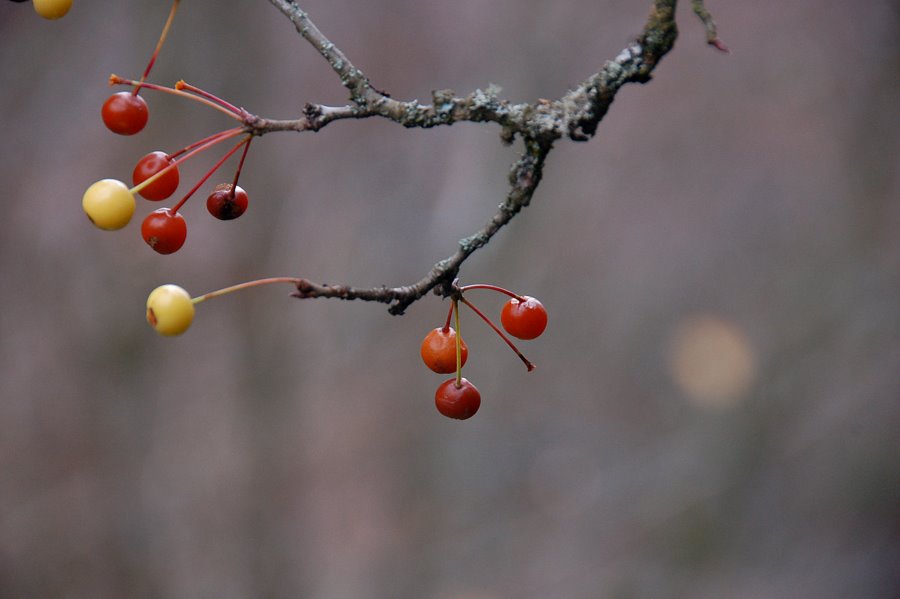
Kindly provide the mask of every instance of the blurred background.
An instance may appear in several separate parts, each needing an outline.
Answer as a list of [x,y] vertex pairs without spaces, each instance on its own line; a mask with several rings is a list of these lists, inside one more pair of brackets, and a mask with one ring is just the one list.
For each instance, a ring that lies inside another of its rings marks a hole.
[[[450,421],[435,412],[432,394],[441,381],[419,359],[421,337],[444,320],[448,305],[432,295],[393,318],[381,304],[291,299],[287,286],[256,289],[202,304],[190,331],[175,339],[160,338],[144,322],[145,297],[157,284],[177,283],[195,295],[249,279],[283,275],[364,286],[414,283],[494,213],[520,146],[502,147],[496,126],[467,124],[419,132],[378,120],[336,123],[316,134],[272,134],[254,142],[242,178],[251,206],[238,221],[216,222],[202,204],[212,185],[232,178],[230,165],[187,204],[188,240],[173,256],[156,255],[140,240],[139,223],[157,205],[141,200],[133,223],[115,234],[93,229],[80,208],[81,193],[96,179],[128,179],[136,160],[151,150],[173,151],[232,124],[221,113],[149,91],[150,124],[129,139],[109,133],[98,118],[109,73],[139,78],[167,15],[168,1],[76,2],[64,20],[45,22],[25,3],[0,4],[0,105],[3,226],[0,242],[0,586],[1,598],[432,598],[436,599],[647,598],[890,598],[898,596],[900,465],[900,203],[898,195],[898,7],[890,0],[709,2],[731,55],[714,52],[686,2],[678,8],[681,36],[648,85],[624,88],[591,143],[558,142],[532,205],[463,266],[462,283],[490,282],[541,298],[551,315],[546,334],[520,347],[539,367],[531,374],[473,314],[464,312],[462,329],[471,353],[464,373],[482,391],[482,410],[468,422]],[[429,99],[431,89],[452,88],[462,95],[494,83],[514,102],[558,97],[616,55],[642,28],[650,1],[304,0],[309,16],[382,89],[401,99]],[[296,118],[305,102],[344,104],[347,95],[329,68],[268,1],[185,1],[150,80],[170,84],[182,78],[268,118]],[[211,153],[181,169],[184,191],[216,161]],[[504,298],[476,291],[469,297],[487,313],[498,314]]]

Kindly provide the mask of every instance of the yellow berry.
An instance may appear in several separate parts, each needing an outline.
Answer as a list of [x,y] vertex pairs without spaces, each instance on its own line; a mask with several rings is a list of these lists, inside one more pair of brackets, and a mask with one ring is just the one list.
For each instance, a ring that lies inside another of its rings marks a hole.
[[72,0],[33,0],[33,6],[36,12],[41,16],[47,19],[58,19],[66,15],[72,5]]
[[166,336],[174,336],[185,332],[191,324],[194,314],[194,306],[190,296],[183,288],[172,284],[167,284],[156,288],[150,294],[147,300],[146,317],[149,324],[160,334]]
[[82,207],[94,225],[105,230],[115,230],[120,229],[128,224],[135,210],[135,201],[133,196],[126,185],[120,181],[112,179],[105,179],[96,182],[87,189],[83,197]]

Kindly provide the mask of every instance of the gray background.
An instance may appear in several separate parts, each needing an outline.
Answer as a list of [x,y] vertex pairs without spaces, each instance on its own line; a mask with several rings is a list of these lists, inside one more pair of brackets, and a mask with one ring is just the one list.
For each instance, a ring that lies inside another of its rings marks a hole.
[[[174,281],[196,294],[257,277],[287,275],[365,286],[413,283],[494,213],[518,148],[502,148],[495,126],[466,124],[414,132],[385,121],[337,122],[317,134],[274,134],[254,141],[242,180],[251,204],[243,218],[222,224],[205,214],[204,193],[187,203],[188,241],[177,255],[157,256],[139,240],[139,220],[155,206],[141,200],[134,223],[118,234],[94,230],[80,209],[82,191],[100,177],[128,178],[137,158],[154,149],[174,150],[231,124],[219,112],[150,92],[151,122],[143,134],[127,139],[105,131],[98,117],[109,73],[139,77],[165,18],[168,2],[76,2],[66,19],[46,23],[25,4],[0,4],[0,109],[3,222],[0,247],[0,598],[433,598],[438,599],[607,598],[886,598],[896,596],[900,339],[900,208],[898,200],[898,10],[890,1],[710,2],[731,56],[710,50],[687,2],[678,9],[682,36],[648,85],[625,87],[591,143],[558,142],[532,206],[464,266],[463,283],[491,282],[540,297],[551,313],[548,332],[521,347],[539,366],[531,375],[475,316],[464,312],[463,331],[471,352],[466,374],[482,391],[483,409],[469,422],[449,421],[433,410],[433,391],[443,379],[420,364],[418,346],[425,333],[444,319],[447,304],[431,296],[394,318],[379,304],[291,300],[285,287],[257,289],[204,304],[188,334],[161,339],[144,323],[144,301],[152,287]],[[307,0],[301,5],[374,82],[395,97],[427,100],[435,87],[466,93],[495,82],[513,102],[557,97],[617,53],[642,27],[650,2]],[[182,77],[268,118],[293,118],[306,101],[341,104],[347,96],[325,63],[267,1],[190,1],[183,5],[151,80],[171,83]],[[216,159],[211,153],[181,171],[185,190]],[[470,297],[488,313],[498,313],[502,299],[480,291]]]

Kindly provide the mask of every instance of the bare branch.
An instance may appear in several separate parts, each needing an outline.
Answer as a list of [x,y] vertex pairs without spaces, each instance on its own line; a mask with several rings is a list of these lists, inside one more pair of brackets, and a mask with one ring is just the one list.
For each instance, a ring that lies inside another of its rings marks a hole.
[[302,298],[323,298],[358,299],[392,304],[388,312],[395,315],[403,314],[407,307],[434,289],[442,296],[452,295],[452,284],[463,262],[474,252],[488,243],[493,236],[529,203],[541,179],[544,161],[551,147],[533,141],[526,144],[526,151],[512,167],[509,177],[511,187],[507,197],[490,220],[476,233],[461,240],[455,253],[436,264],[425,277],[411,285],[392,288],[384,287],[361,289],[340,285],[315,284],[304,279],[298,283],[298,290],[295,295]]
[[[292,21],[297,30],[328,62],[350,93],[351,105],[336,107],[307,103],[300,118],[293,120],[274,120],[248,115],[244,122],[247,131],[259,136],[276,131],[316,131],[336,120],[383,117],[407,127],[427,128],[464,121],[498,123],[502,128],[501,139],[508,144],[519,134],[526,148],[510,171],[510,190],[497,212],[479,231],[461,240],[455,253],[437,263],[425,277],[409,286],[361,289],[348,286],[316,284],[300,278],[295,296],[305,298],[324,297],[376,301],[391,304],[391,314],[402,314],[408,306],[432,290],[444,296],[452,294],[452,284],[463,262],[474,252],[483,246],[524,207],[528,205],[541,179],[544,162],[555,141],[565,136],[575,141],[584,141],[592,137],[620,88],[630,82],[646,83],[658,63],[672,48],[677,37],[677,28],[674,16],[677,0],[655,0],[641,35],[593,75],[556,101],[541,100],[534,104],[513,104],[499,98],[499,89],[492,86],[460,97],[450,90],[433,91],[431,104],[422,104],[416,100],[401,102],[372,86],[369,80],[316,26],[294,0],[268,0]],[[715,25],[702,0],[692,0],[692,8],[706,28],[708,43],[721,50],[728,50],[717,37]]]
[[714,21],[710,13],[705,7],[703,0],[692,0],[692,9],[701,21],[706,29],[708,44],[723,52],[728,53],[729,49],[723,41],[718,38],[717,29]]

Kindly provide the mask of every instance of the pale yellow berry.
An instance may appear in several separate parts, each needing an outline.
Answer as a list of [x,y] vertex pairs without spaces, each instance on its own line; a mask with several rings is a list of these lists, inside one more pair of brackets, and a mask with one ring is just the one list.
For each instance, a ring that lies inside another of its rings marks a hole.
[[120,181],[112,179],[103,179],[92,184],[83,195],[82,207],[94,225],[105,230],[115,230],[120,229],[128,224],[135,210],[135,200],[128,187]]
[[174,336],[185,332],[191,325],[195,310],[189,294],[181,287],[171,284],[167,284],[156,288],[150,294],[147,300],[146,317],[149,324],[160,334],[166,336]]
[[47,19],[58,19],[66,15],[72,5],[72,0],[33,0],[33,6],[36,12],[41,16]]

